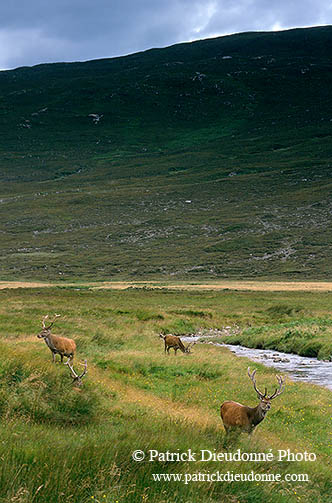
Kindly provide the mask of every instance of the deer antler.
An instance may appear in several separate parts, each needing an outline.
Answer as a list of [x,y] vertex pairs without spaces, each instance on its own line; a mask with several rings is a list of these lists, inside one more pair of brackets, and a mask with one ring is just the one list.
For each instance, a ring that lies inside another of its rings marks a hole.
[[79,387],[80,386],[82,385],[82,379],[87,373],[87,360],[85,360],[84,365],[84,370],[82,374],[80,375],[77,374],[74,369],[69,360],[64,364],[68,365],[69,368],[71,372],[71,376],[73,380],[73,384],[75,381]]
[[47,327],[45,326],[45,322],[48,317],[48,315],[44,316],[42,321],[43,329],[50,329],[54,323],[56,319],[57,318],[61,316],[60,314],[55,314],[54,317],[53,321],[51,321],[49,326]]
[[42,328],[45,329],[45,322],[48,317],[48,315],[45,315],[42,320]]
[[250,371],[250,367],[248,367],[248,375],[251,380],[252,380],[254,387],[255,390],[257,394],[261,399],[266,397],[267,393],[267,388],[265,388],[265,392],[264,394],[260,391],[258,389],[256,385],[256,378],[255,380],[256,368],[251,374]]
[[270,396],[269,395],[268,399],[271,400],[280,395],[284,390],[285,380],[282,376],[276,375],[276,379],[277,379],[279,386],[279,390],[277,387],[274,393]]
[[187,351],[189,352],[189,351],[196,343],[196,341],[189,343],[186,348]]

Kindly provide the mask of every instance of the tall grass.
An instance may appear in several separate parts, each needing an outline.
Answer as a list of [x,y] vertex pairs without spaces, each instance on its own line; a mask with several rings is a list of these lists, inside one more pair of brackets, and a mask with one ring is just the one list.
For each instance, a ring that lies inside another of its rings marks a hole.
[[[176,326],[180,317],[191,324],[192,329],[222,326],[236,320],[245,323],[259,319],[261,326],[272,319],[266,308],[266,296],[240,292],[205,293],[137,291],[83,291],[47,289],[40,291],[1,291],[0,316],[3,316],[0,371],[0,503],[86,503],[90,502],[125,503],[235,502],[253,503],[274,502],[280,503],[306,501],[329,502],[332,488],[330,475],[331,439],[331,394],[328,390],[287,380],[285,392],[273,402],[271,410],[250,440],[245,434],[225,450],[223,429],[219,415],[220,404],[228,398],[253,406],[258,402],[246,372],[247,362],[211,345],[196,345],[191,355],[165,356],[159,333],[165,326]],[[317,462],[282,462],[275,459],[270,462],[182,462],[134,461],[131,456],[135,449],[177,452],[208,450],[215,452],[265,452],[289,449],[294,452],[315,452]],[[88,373],[81,388],[73,387],[67,366],[51,363],[51,354],[45,343],[35,338],[42,316],[47,312],[58,312],[62,315],[54,326],[53,332],[75,338],[79,345],[74,367],[79,368],[80,360],[88,359]],[[219,470],[223,473],[280,473],[283,479],[286,473],[308,473],[310,483],[282,481],[278,483],[248,482],[205,482],[153,481],[153,474],[213,473]],[[324,317],[328,308],[328,298],[323,294],[288,294],[290,303],[298,303],[318,317]],[[260,385],[275,389],[274,371],[252,363],[258,369],[257,376]],[[279,294],[266,294],[272,305],[278,301]],[[11,313],[15,313],[19,332],[11,322]],[[196,314],[207,311],[212,315],[207,317]],[[150,316],[136,316],[143,311]],[[287,312],[283,316],[294,316]]]

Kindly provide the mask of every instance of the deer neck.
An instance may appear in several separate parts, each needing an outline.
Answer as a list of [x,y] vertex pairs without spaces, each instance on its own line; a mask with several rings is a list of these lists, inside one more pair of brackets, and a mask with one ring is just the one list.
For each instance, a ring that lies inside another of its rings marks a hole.
[[53,337],[51,333],[48,333],[44,338],[45,341],[48,347],[52,350],[56,349],[55,346]]
[[268,411],[263,409],[262,403],[260,402],[256,407],[252,408],[250,408],[250,414],[252,421],[253,425],[255,425],[255,426],[261,422],[265,417]]
[[186,348],[182,342],[183,341],[179,341],[179,342],[178,346],[180,350],[184,353],[186,352]]

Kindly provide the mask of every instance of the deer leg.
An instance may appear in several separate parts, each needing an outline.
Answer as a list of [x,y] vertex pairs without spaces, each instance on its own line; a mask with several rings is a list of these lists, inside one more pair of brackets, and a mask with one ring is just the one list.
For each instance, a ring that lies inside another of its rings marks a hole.
[[174,348],[175,354],[174,352],[175,356],[176,356],[178,348]]
[[236,443],[239,436],[240,431],[236,428],[228,428],[227,427],[226,432],[224,439],[223,446],[225,448],[229,447],[235,443]]
[[55,354],[52,350],[52,360],[54,364],[55,362]]
[[229,432],[228,427],[227,429],[224,425],[225,429],[225,434],[223,439],[223,443],[222,444],[223,448],[227,448],[228,444],[229,436]]
[[64,357],[63,353],[60,353],[61,361],[62,364],[63,362],[63,355]]
[[255,427],[253,427],[248,431],[249,439],[253,438],[252,437],[253,432],[254,434]]
[[167,346],[165,341],[165,346],[164,351],[166,355]]

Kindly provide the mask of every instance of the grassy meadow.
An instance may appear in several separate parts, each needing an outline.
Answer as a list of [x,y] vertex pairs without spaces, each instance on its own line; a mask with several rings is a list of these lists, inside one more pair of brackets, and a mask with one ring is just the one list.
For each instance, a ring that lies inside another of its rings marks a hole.
[[[124,503],[197,503],[201,501],[237,503],[331,501],[332,407],[331,392],[322,388],[287,380],[285,392],[272,403],[272,409],[250,439],[243,434],[236,443],[225,447],[224,432],[219,414],[220,405],[225,400],[231,399],[253,406],[257,404],[255,392],[247,376],[248,364],[258,369],[257,383],[273,391],[276,383],[274,370],[235,356],[225,349],[198,343],[190,355],[164,356],[163,341],[157,336],[161,331],[179,334],[236,324],[250,333],[255,328],[270,326],[272,335],[284,330],[284,323],[292,323],[307,334],[312,326],[312,338],[319,337],[328,346],[330,294],[304,292],[174,291],[130,288],[126,290],[94,290],[80,286],[37,289],[0,290],[1,353],[0,368],[0,411],[1,415],[0,470],[0,503],[85,503],[89,502]],[[200,462],[134,461],[130,455],[137,449],[177,452],[208,450],[218,452],[277,452],[281,448],[295,452],[314,452],[318,458],[315,462],[272,461],[268,462]],[[51,353],[44,342],[36,338],[45,313],[60,313],[61,317],[54,326],[53,333],[74,338],[78,345],[75,369],[80,370],[80,362],[86,358],[88,362],[88,373],[81,388],[73,388],[67,367],[51,363]],[[184,474],[225,472],[248,473],[252,471],[259,474],[281,473],[281,482],[212,482],[154,481],[152,474]],[[285,482],[285,474],[308,474],[309,482]]]

